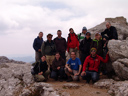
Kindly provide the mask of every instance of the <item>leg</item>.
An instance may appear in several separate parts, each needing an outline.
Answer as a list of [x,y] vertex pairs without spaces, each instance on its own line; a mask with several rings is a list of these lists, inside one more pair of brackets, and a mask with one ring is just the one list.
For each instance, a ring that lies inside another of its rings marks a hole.
[[67,83],[68,82],[69,82],[73,81],[71,75],[71,74],[66,67],[65,69],[64,69],[66,74],[68,77]]
[[50,57],[50,62],[49,60],[50,68],[52,71],[51,67],[52,63],[55,58],[55,56],[53,55],[51,56]]
[[93,83],[94,83],[99,80],[99,74],[96,72],[91,72],[91,76]]
[[43,82],[45,79],[46,78],[42,75],[35,75],[35,81],[39,82]]
[[88,71],[86,71],[86,75],[85,76],[81,76],[83,80],[86,80],[88,84],[90,82],[91,78],[91,73]]
[[43,74],[46,80],[47,80],[49,75],[50,75],[50,70],[48,70]]
[[41,57],[41,53],[37,52],[35,52],[35,58],[36,62],[40,61]]
[[61,79],[63,79],[64,73],[64,68],[60,68],[59,73],[60,80]]
[[50,56],[46,55],[46,61],[48,66],[48,70],[50,70]]
[[58,76],[56,71],[52,71],[51,74],[51,78],[52,78],[56,80],[58,79]]
[[79,58],[79,50],[74,51],[76,52],[76,57]]
[[73,76],[73,80],[76,81],[80,80],[79,79],[79,75],[77,76],[74,75],[79,72],[77,70],[73,70],[73,74],[74,74]]
[[76,50],[73,48],[69,48],[69,54],[71,59],[71,52]]
[[65,61],[66,59],[65,52],[61,52],[60,55]]

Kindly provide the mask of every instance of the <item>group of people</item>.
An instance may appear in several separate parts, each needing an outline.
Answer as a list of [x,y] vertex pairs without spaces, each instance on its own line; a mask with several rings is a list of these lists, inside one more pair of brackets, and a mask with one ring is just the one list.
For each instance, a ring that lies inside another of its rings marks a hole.
[[[58,30],[57,33],[58,36],[52,40],[53,35],[52,34],[48,34],[47,37],[47,41],[44,41],[42,37],[43,37],[43,32],[40,32],[38,37],[34,39],[33,47],[35,51],[35,55],[36,63],[33,69],[35,73],[34,75],[35,81],[45,81],[50,77],[56,80],[62,81],[65,79],[69,82],[75,80],[73,81],[77,81],[81,80],[79,79],[80,75],[88,84],[92,79],[92,82],[97,82],[95,81],[99,80],[99,74],[102,72],[104,75],[106,72],[106,70],[104,66],[105,64],[103,63],[107,63],[109,58],[107,44],[109,40],[117,40],[118,38],[118,36],[116,28],[113,26],[111,26],[110,22],[107,22],[106,25],[106,30],[105,28],[104,32],[98,33],[100,32],[95,33],[95,38],[93,39],[91,39],[91,33],[87,31],[87,28],[85,27],[82,28],[82,32],[80,34],[76,34],[72,28],[69,29],[69,32],[67,40],[61,36],[62,34],[61,30]],[[69,53],[70,58],[66,63],[66,57],[65,55],[66,51]]]

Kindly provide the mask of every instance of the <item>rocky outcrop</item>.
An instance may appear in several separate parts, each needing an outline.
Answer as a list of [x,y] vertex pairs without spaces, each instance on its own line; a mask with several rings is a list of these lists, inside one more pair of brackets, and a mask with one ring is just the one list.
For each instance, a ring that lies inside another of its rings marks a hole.
[[6,63],[4,64],[0,64],[0,96],[60,96],[56,94],[58,93],[53,89],[52,85],[51,85],[47,83],[38,83],[34,82],[33,77],[31,74],[31,64],[22,64],[10,63]]
[[103,32],[106,28],[106,22],[110,22],[112,26],[116,27],[118,34],[119,41],[120,40],[125,40],[128,36],[128,24],[126,18],[122,17],[118,17],[114,18],[106,18],[104,22],[88,30],[89,31],[92,33],[92,37],[94,38],[94,34],[97,32]]
[[0,64],[7,63],[12,63],[21,64],[25,64],[25,62],[20,61],[16,61],[12,59],[11,60],[4,56],[0,56]]
[[108,89],[108,93],[113,96],[128,96],[128,81],[115,81],[111,79],[102,79],[104,80],[100,80],[94,84],[94,87],[103,88],[107,88]]
[[122,80],[128,80],[128,53],[127,55],[128,51],[128,40],[121,40],[123,41],[119,40],[111,40],[111,42],[110,40],[108,44],[109,54],[110,58],[112,62],[112,66],[117,76]]

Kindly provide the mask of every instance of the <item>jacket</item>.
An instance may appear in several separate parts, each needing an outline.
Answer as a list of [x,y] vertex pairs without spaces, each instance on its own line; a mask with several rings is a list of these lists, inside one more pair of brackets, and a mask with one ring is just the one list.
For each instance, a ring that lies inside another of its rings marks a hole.
[[39,37],[38,35],[38,37],[34,39],[33,46],[34,49],[37,53],[40,48],[41,50],[41,46],[43,42],[43,37],[41,40]]
[[110,41],[112,39],[118,40],[118,36],[116,28],[113,26],[112,25],[109,29],[105,29],[105,31],[101,33],[102,37],[104,34],[108,34],[107,35]]
[[55,55],[56,51],[56,47],[54,41],[52,39],[50,43],[47,39],[47,41],[43,43],[41,47],[41,51],[43,56],[46,55]]
[[69,53],[69,48],[76,48],[76,46],[79,51],[79,43],[77,35],[74,33],[69,33],[68,37],[67,41],[68,39],[67,44],[67,50]]
[[35,74],[37,74],[41,72],[45,73],[48,69],[48,66],[46,61],[42,62],[41,60],[35,64],[34,69]]
[[54,40],[54,42],[56,46],[56,50],[61,53],[66,51],[67,45],[65,38],[60,38],[56,37]]
[[57,71],[57,67],[63,67],[64,68],[66,63],[65,60],[60,57],[60,58],[57,62],[57,59],[55,58],[52,63],[52,67],[53,71]]
[[102,58],[103,54],[103,49],[104,43],[102,39],[100,40],[93,39],[92,43],[91,44],[91,48],[93,48],[93,47],[97,49],[97,55],[101,56]]
[[101,56],[97,55],[96,55],[95,59],[91,57],[91,55],[88,56],[85,60],[83,66],[83,70],[81,71],[86,71],[86,67],[88,66],[88,71],[94,71],[98,72],[99,67],[101,60],[103,63],[107,63],[109,58],[109,55],[107,53],[106,58],[107,59],[103,59]]
[[87,41],[86,36],[81,42],[79,47],[81,52],[82,52],[82,54],[90,55],[90,50],[92,39],[90,37]]

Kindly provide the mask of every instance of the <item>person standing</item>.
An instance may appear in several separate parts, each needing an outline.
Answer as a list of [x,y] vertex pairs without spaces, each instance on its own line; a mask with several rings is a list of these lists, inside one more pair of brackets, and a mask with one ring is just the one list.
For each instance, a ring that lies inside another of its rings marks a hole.
[[43,37],[42,39],[43,35],[43,32],[39,32],[39,36],[36,38],[35,39],[33,43],[33,47],[35,51],[35,60],[36,62],[40,61],[41,57],[41,46],[43,42]]
[[109,40],[118,40],[118,36],[116,28],[113,26],[112,27],[110,22],[107,22],[106,25],[106,29],[104,30],[105,31],[100,34],[103,36],[106,34],[107,34]]
[[85,27],[82,28],[82,33],[81,33],[77,35],[78,37],[79,42],[81,42],[85,37],[87,30],[87,28]]
[[86,36],[81,42],[79,47],[81,52],[80,58],[81,57],[80,59],[82,64],[82,66],[87,56],[90,55],[90,49],[92,41],[91,37],[91,33],[90,32],[86,32]]
[[65,51],[66,53],[67,44],[65,38],[64,38],[61,36],[62,34],[61,30],[58,30],[57,32],[58,38],[57,36],[54,40],[54,44],[55,42],[57,52],[59,52],[61,57],[65,60],[66,60]]
[[54,56],[56,52],[56,47],[54,41],[52,39],[53,35],[52,34],[48,34],[47,37],[47,41],[43,42],[42,46],[41,47],[41,51],[43,56],[47,55],[46,56],[46,61],[48,65],[48,69],[50,70],[51,66],[55,56]]
[[70,58],[71,56],[71,52],[74,51],[76,52],[76,57],[80,58],[79,57],[79,44],[78,37],[75,33],[73,29],[74,28],[71,28],[69,29],[70,33],[68,34],[67,45],[67,51],[69,52]]
[[76,54],[73,50],[71,53],[71,58],[70,58],[65,66],[66,67],[65,70],[66,75],[67,73],[68,78],[67,82],[74,81],[72,80],[77,81],[79,80],[79,76],[82,68],[82,66],[81,62],[79,58],[76,58]]

